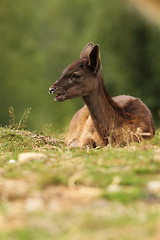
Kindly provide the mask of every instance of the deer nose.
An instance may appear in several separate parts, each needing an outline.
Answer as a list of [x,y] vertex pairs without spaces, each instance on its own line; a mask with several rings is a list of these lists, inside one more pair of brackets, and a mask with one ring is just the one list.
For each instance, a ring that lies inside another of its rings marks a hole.
[[50,87],[48,92],[49,94],[53,94],[54,92],[57,88],[58,87]]

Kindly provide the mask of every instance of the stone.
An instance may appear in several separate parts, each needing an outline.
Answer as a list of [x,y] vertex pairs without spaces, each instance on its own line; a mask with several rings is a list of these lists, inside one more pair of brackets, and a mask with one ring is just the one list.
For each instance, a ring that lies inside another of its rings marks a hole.
[[47,156],[45,154],[41,153],[29,152],[25,152],[27,153],[23,153],[19,154],[18,159],[18,160],[20,163],[24,163],[36,160],[37,161],[42,161],[47,160]]

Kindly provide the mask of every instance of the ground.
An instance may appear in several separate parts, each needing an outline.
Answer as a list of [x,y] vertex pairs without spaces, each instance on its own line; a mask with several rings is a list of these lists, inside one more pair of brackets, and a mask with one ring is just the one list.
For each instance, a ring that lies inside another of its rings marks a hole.
[[70,149],[65,146],[62,140],[58,137],[39,135],[26,131],[0,127],[0,239],[3,240],[54,240],[130,240],[160,240],[160,193],[160,131],[156,130],[156,135],[153,140],[120,148],[113,147],[92,149]]

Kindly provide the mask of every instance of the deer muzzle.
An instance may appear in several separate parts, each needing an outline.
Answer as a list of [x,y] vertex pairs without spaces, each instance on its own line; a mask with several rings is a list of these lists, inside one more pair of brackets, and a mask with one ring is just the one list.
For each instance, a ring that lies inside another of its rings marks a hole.
[[66,92],[60,88],[59,88],[56,86],[52,87],[52,85],[49,89],[48,93],[51,94],[56,94],[56,96],[54,98],[55,101],[62,101],[66,100]]
[[48,93],[50,94],[54,94],[54,93],[57,89],[57,87],[50,87]]

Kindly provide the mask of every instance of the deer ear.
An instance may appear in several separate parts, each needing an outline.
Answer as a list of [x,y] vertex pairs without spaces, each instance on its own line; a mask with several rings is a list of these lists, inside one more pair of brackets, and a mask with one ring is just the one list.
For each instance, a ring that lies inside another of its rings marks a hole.
[[87,44],[82,51],[80,55],[80,58],[87,58],[92,50],[94,46],[94,43],[91,42]]
[[95,73],[99,74],[101,72],[102,68],[100,56],[99,45],[96,44],[93,48],[89,55],[89,65],[94,72]]

